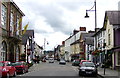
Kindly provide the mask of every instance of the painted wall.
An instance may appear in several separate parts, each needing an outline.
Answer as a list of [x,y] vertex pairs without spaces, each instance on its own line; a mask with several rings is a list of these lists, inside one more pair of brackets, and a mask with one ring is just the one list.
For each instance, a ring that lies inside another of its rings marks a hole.
[[[110,25],[110,23],[108,19],[106,30],[106,44],[107,48],[106,46],[107,50],[113,48],[114,46],[114,36],[113,25]],[[108,40],[108,34],[110,34],[110,45],[107,43],[109,43]]]
[[115,30],[115,46],[120,46],[120,29],[116,29],[118,30]]

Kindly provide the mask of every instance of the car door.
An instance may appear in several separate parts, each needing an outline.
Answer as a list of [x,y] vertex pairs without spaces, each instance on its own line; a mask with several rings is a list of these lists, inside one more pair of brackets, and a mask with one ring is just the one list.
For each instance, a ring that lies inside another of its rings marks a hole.
[[11,62],[7,62],[6,65],[6,67],[9,71],[9,73],[11,76],[14,75],[15,70],[14,67],[13,67]]

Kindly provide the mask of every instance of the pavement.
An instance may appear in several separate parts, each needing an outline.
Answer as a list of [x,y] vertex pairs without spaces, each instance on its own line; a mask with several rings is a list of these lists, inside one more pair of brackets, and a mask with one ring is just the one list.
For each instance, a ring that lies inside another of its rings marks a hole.
[[108,68],[105,68],[105,71],[104,68],[98,67],[98,75],[102,78],[120,78],[120,71]]

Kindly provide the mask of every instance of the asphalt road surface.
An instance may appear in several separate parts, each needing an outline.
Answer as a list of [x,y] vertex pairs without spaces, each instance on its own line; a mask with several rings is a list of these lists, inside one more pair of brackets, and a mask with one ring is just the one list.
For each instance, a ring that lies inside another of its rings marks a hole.
[[50,78],[99,78],[97,77],[87,77],[89,76],[85,77],[79,77],[78,74],[78,69],[77,68],[79,67],[73,66],[72,67],[71,63],[67,63],[66,65],[60,65],[59,62],[56,61],[55,63],[51,63],[47,62],[43,63],[45,62],[41,62],[40,64],[37,64],[33,66],[29,69],[29,72],[21,75],[16,76],[19,77],[34,77],[34,78],[38,77],[43,78],[41,77],[45,78],[47,77]]

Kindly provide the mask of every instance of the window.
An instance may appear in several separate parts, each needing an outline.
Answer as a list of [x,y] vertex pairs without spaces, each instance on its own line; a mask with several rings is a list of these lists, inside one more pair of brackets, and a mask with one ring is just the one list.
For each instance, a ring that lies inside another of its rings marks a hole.
[[2,10],[1,15],[1,23],[3,28],[6,29],[6,25],[7,17],[7,9],[5,5],[3,3],[2,5],[2,9],[1,12]]
[[6,43],[4,42],[2,43],[1,54],[1,60],[4,61],[5,61],[6,57]]
[[16,34],[19,35],[20,27],[19,23],[20,19],[20,17],[18,13],[17,16],[17,25],[16,30],[17,30]]
[[19,47],[18,49],[19,45],[16,50],[16,61],[19,61]]
[[11,8],[10,19],[10,30],[13,34],[14,28],[14,19],[13,8]]
[[119,55],[120,57],[120,52],[118,52],[118,65],[120,65],[120,58]]
[[108,34],[108,45],[110,45],[110,34]]
[[110,38],[111,40],[110,35],[111,37],[110,33],[110,29],[108,29],[108,45],[110,45]]

